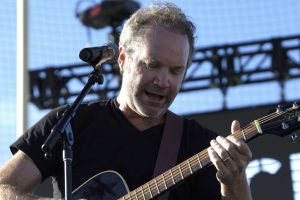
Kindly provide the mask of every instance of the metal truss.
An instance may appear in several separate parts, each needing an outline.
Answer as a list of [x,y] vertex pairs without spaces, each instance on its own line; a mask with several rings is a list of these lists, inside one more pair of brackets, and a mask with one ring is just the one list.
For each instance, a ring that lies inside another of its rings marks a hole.
[[[192,64],[188,70],[186,77],[180,92],[189,92],[207,89],[217,88],[221,89],[224,95],[229,87],[246,84],[259,83],[274,81],[278,81],[282,86],[286,80],[300,78],[300,35],[295,36],[281,37],[271,39],[240,43],[222,45],[196,49]],[[46,67],[41,70],[30,70],[30,101],[36,105],[39,109],[53,108],[71,102],[80,92],[87,80],[89,74],[93,69],[85,64],[73,64],[66,66],[58,66]],[[121,78],[119,74],[117,66],[107,65],[103,67],[104,84],[100,86],[94,86],[86,99],[91,100],[104,99],[116,96],[120,88]]]

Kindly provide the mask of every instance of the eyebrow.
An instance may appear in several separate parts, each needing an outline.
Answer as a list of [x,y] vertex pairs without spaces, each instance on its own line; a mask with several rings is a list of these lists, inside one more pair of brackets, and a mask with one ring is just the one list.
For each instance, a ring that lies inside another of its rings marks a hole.
[[[148,64],[159,66],[160,66],[164,65],[159,61],[155,59],[151,58],[148,58],[143,61],[146,62]],[[176,68],[180,68],[184,69],[185,67],[181,65],[174,65],[176,66],[171,66],[169,67]]]

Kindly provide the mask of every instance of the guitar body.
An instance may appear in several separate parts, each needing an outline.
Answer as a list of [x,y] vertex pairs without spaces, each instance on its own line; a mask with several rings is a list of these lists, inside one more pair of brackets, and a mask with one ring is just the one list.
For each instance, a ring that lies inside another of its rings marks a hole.
[[123,196],[129,192],[128,186],[122,176],[118,173],[114,171],[105,171],[103,172],[98,174],[89,179],[75,190],[73,191],[72,195],[72,199],[79,199],[81,198],[91,200],[115,200]]

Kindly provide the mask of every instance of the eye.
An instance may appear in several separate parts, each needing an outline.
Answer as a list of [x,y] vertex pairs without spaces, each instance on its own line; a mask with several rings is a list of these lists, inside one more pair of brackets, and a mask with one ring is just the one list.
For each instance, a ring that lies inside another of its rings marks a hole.
[[178,67],[171,69],[171,73],[175,75],[181,75],[183,72],[184,71],[182,67]]
[[142,64],[141,62],[142,66],[150,70],[152,70],[158,67],[157,66],[155,63],[150,63],[142,62]]

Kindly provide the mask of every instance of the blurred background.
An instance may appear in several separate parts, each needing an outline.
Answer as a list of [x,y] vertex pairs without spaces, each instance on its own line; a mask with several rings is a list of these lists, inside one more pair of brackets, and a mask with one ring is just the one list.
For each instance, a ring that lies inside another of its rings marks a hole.
[[[173,0],[195,23],[197,27],[196,51],[193,62],[181,91],[171,108],[174,112],[197,119],[201,123],[214,130],[225,134],[229,133],[231,120],[238,119],[245,125],[266,114],[278,104],[289,104],[300,99],[300,2],[296,0],[254,0],[250,1],[232,0]],[[62,0],[43,1],[31,0],[2,0],[0,11],[0,124],[0,167],[11,157],[9,146],[24,130],[36,122],[52,108],[72,101],[83,87],[92,68],[81,61],[77,55],[83,47],[100,46],[109,41],[117,42],[122,25],[133,11],[150,3],[148,0],[124,1]],[[254,155],[247,169],[247,175],[252,188],[254,199],[289,199],[300,200],[300,143],[293,134],[294,140],[289,137],[281,138],[266,136],[249,143]],[[86,99],[88,101],[113,97],[118,93],[119,77],[116,66],[105,66],[105,80],[103,86],[95,86]]]

